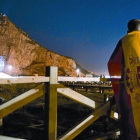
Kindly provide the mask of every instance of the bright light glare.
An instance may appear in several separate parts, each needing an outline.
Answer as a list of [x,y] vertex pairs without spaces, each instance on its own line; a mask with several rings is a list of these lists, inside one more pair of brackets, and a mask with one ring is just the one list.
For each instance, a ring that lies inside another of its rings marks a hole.
[[112,78],[116,78],[120,79],[122,77],[120,76],[109,76]]
[[117,136],[121,134],[120,131],[117,131],[116,134]]
[[115,112],[114,114],[114,118],[118,119],[118,113]]
[[8,65],[8,70],[12,70],[12,66],[10,65]]
[[110,99],[107,97],[106,100],[107,101]]
[[78,73],[81,71],[78,69],[75,71]]

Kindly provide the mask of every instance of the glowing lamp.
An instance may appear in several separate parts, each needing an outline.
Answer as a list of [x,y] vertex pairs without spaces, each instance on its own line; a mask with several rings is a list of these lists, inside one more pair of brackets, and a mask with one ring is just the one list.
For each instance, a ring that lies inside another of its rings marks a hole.
[[10,65],[8,65],[8,70],[11,71],[12,70],[12,66]]
[[114,114],[114,118],[118,119],[118,113],[115,112]]
[[78,68],[76,71],[77,73],[77,77],[80,71]]
[[78,73],[81,71],[78,69],[75,71]]

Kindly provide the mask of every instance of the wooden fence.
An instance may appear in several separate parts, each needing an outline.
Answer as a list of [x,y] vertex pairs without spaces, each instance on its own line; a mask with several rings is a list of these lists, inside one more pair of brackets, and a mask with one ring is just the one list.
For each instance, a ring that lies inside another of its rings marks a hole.
[[[74,138],[90,125],[95,121],[101,116],[107,113],[107,112],[114,104],[114,98],[108,101],[101,105],[98,104],[94,101],[69,88],[65,87],[65,86],[58,83],[58,82],[63,81],[91,81],[95,81],[99,82],[100,79],[98,78],[75,77],[58,77],[57,67],[47,67],[46,70],[46,77],[41,76],[29,77],[21,77],[1,78],[0,80],[0,84],[7,84],[28,83],[43,83],[38,86],[24,93],[5,103],[1,105],[0,106],[0,118],[2,118],[16,110],[21,107],[29,103],[39,97],[45,94],[45,128],[46,140],[71,140]],[[71,99],[92,109],[93,109],[93,112],[84,120],[75,127],[71,128],[68,132],[57,138],[57,93],[58,93]],[[117,114],[116,113],[112,111],[111,114],[112,118],[118,118],[113,114]],[[3,137],[2,135],[0,138]],[[103,140],[103,138],[100,139]]]

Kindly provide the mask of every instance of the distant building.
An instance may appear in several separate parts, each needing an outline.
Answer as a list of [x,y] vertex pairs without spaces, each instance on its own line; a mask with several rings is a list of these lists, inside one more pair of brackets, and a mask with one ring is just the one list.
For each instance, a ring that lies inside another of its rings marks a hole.
[[86,77],[93,77],[93,75],[91,74],[86,74]]

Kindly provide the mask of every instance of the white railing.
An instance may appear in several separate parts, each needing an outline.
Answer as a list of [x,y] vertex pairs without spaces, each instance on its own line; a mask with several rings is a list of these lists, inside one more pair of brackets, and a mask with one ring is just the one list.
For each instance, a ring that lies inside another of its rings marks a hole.
[[[22,77],[18,77],[0,78],[0,84],[7,84],[28,83],[42,83],[42,84],[36,87],[9,101],[5,103],[0,106],[0,118],[2,118],[21,107],[41,96],[45,94],[45,123],[45,128],[46,140],[57,140],[55,139],[64,140],[70,140],[77,136],[80,133],[102,115],[106,113],[110,108],[112,104],[111,102],[114,100],[111,100],[99,106],[96,102],[82,95],[77,92],[70,89],[58,83],[58,82],[63,81],[85,81],[83,82],[90,81],[99,82],[100,80],[99,78],[95,78],[77,77],[65,77],[57,76],[57,67],[48,67],[46,73],[46,77],[40,76]],[[73,128],[62,136],[58,138],[57,137],[57,93],[59,93],[71,99],[88,107],[92,109],[93,109],[93,113],[90,115],[83,121],[75,127]]]
[[[29,77],[21,76],[23,77],[19,76],[21,77],[14,77],[4,78],[0,78],[0,84],[11,84],[26,83],[35,83],[44,82],[48,82],[50,81],[49,77],[41,76],[36,76],[38,77],[34,76],[27,76]],[[64,82],[69,81],[80,82],[78,81],[84,82],[88,82],[86,81],[91,82],[99,82],[100,80],[100,78],[94,78],[78,77],[66,77],[58,76],[57,82],[58,80],[58,82],[62,81]]]

